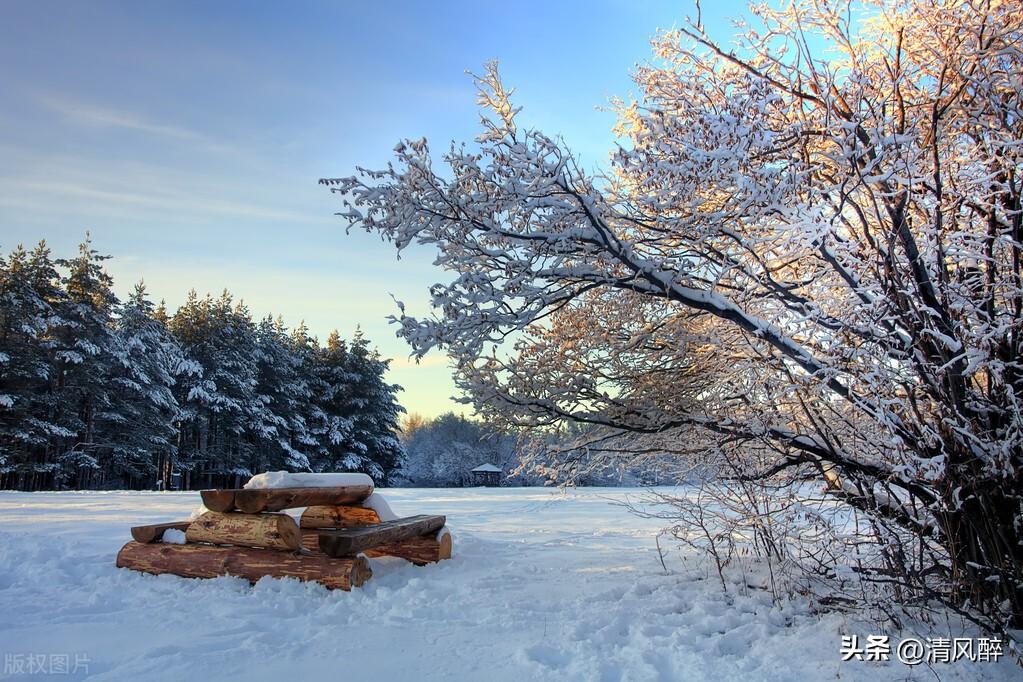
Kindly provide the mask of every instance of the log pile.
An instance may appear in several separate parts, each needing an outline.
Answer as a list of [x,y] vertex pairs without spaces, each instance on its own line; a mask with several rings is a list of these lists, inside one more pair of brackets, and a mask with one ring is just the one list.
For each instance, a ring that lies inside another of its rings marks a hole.
[[[244,578],[253,583],[266,576],[317,582],[330,589],[350,590],[363,584],[373,575],[367,557],[399,557],[419,566],[451,558],[452,544],[443,516],[418,516],[382,521],[377,511],[363,504],[374,491],[371,485],[360,486],[207,490],[200,493],[207,511],[193,520],[132,527],[132,539],[117,554],[116,566],[153,574],[172,574],[185,577],[206,578],[228,575]],[[184,545],[164,541],[164,533],[172,530],[185,535]],[[283,511],[305,507],[298,522]]]

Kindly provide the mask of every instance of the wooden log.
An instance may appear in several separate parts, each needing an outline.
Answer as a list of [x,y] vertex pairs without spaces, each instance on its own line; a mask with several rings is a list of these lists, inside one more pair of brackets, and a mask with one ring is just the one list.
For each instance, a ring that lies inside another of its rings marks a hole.
[[373,493],[373,485],[354,485],[352,486],[293,488],[242,489],[234,491],[234,506],[245,513],[255,513],[265,511],[278,511],[289,508],[325,505],[346,505],[360,503]]
[[375,548],[381,545],[390,544],[435,533],[444,526],[446,520],[444,516],[433,516],[421,515],[399,519],[367,527],[339,530],[319,530],[319,545],[322,552],[333,557],[352,556],[369,549]]
[[340,559],[312,553],[292,553],[266,549],[243,547],[226,547],[202,544],[148,544],[129,542],[117,554],[116,566],[153,574],[172,574],[184,577],[207,578],[229,575],[244,578],[253,583],[265,576],[277,578],[290,577],[305,581],[315,581],[330,589],[350,590],[364,584],[372,575],[367,558],[360,556]]
[[439,539],[435,536],[425,536],[382,545],[366,550],[365,555],[372,558],[384,556],[391,556],[401,558],[420,566],[451,558],[452,552],[452,542],[450,533],[444,533]]
[[161,540],[164,532],[170,529],[174,529],[186,531],[191,522],[188,521],[179,521],[160,524],[137,526],[131,528],[131,535],[136,542],[145,543],[157,542]]
[[300,518],[300,527],[305,529],[328,528],[352,528],[379,523],[380,519],[376,511],[372,509],[363,507],[343,505],[327,506],[320,505],[307,507]]
[[204,506],[212,511],[219,512],[226,512],[234,509],[234,501],[237,490],[231,489],[212,489],[200,491]]
[[[441,535],[425,536],[377,546],[364,552],[367,557],[374,558],[389,556],[401,558],[420,566],[452,558],[452,539],[450,533],[445,532]],[[319,553],[319,533],[314,529],[303,530],[302,537],[302,546],[308,550]]]
[[275,513],[257,514],[206,512],[190,524],[186,532],[187,542],[202,542],[284,550],[298,550],[301,545],[301,532],[295,521],[286,514]]

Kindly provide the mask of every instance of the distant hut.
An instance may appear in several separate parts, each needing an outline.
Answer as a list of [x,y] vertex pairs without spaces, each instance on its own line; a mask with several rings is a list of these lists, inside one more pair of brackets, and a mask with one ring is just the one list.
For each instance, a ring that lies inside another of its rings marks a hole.
[[500,485],[500,481],[502,470],[493,464],[485,463],[471,470],[473,485],[478,486],[495,487]]

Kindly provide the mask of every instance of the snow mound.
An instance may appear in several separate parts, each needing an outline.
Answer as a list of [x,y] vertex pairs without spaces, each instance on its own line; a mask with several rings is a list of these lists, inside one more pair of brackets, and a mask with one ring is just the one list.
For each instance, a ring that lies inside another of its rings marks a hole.
[[172,528],[164,531],[162,535],[161,542],[168,544],[186,544],[186,532]]
[[358,473],[294,473],[282,471],[260,473],[254,476],[244,485],[245,489],[287,488],[360,486],[365,485],[374,486],[373,479],[366,474]]
[[[391,521],[401,518],[398,514],[396,514],[383,496],[375,492],[362,502],[362,507],[373,509],[377,514],[381,522]],[[451,535],[450,531],[447,524],[439,530],[435,536],[438,541],[445,535]]]
[[362,502],[362,507],[373,509],[377,514],[381,522],[391,521],[400,518],[394,512],[384,498],[379,494],[375,492]]

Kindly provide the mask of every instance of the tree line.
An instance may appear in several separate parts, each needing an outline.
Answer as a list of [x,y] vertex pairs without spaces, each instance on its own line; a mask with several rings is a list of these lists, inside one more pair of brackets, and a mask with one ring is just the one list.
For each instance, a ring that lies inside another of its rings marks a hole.
[[403,450],[396,434],[402,409],[395,400],[400,387],[384,381],[387,364],[358,330],[350,341],[333,331],[323,346],[302,323],[290,331],[278,316],[254,321],[248,308],[226,291],[218,297],[190,292],[185,303],[171,315],[164,304],[153,304],[141,282],[123,303],[113,292],[113,280],[102,266],[105,260],[86,239],[73,259],[54,259],[44,241],[30,251],[20,246],[0,256],[0,489],[60,489],[236,486],[253,473],[266,470],[321,471],[363,471],[384,485],[403,462]]

